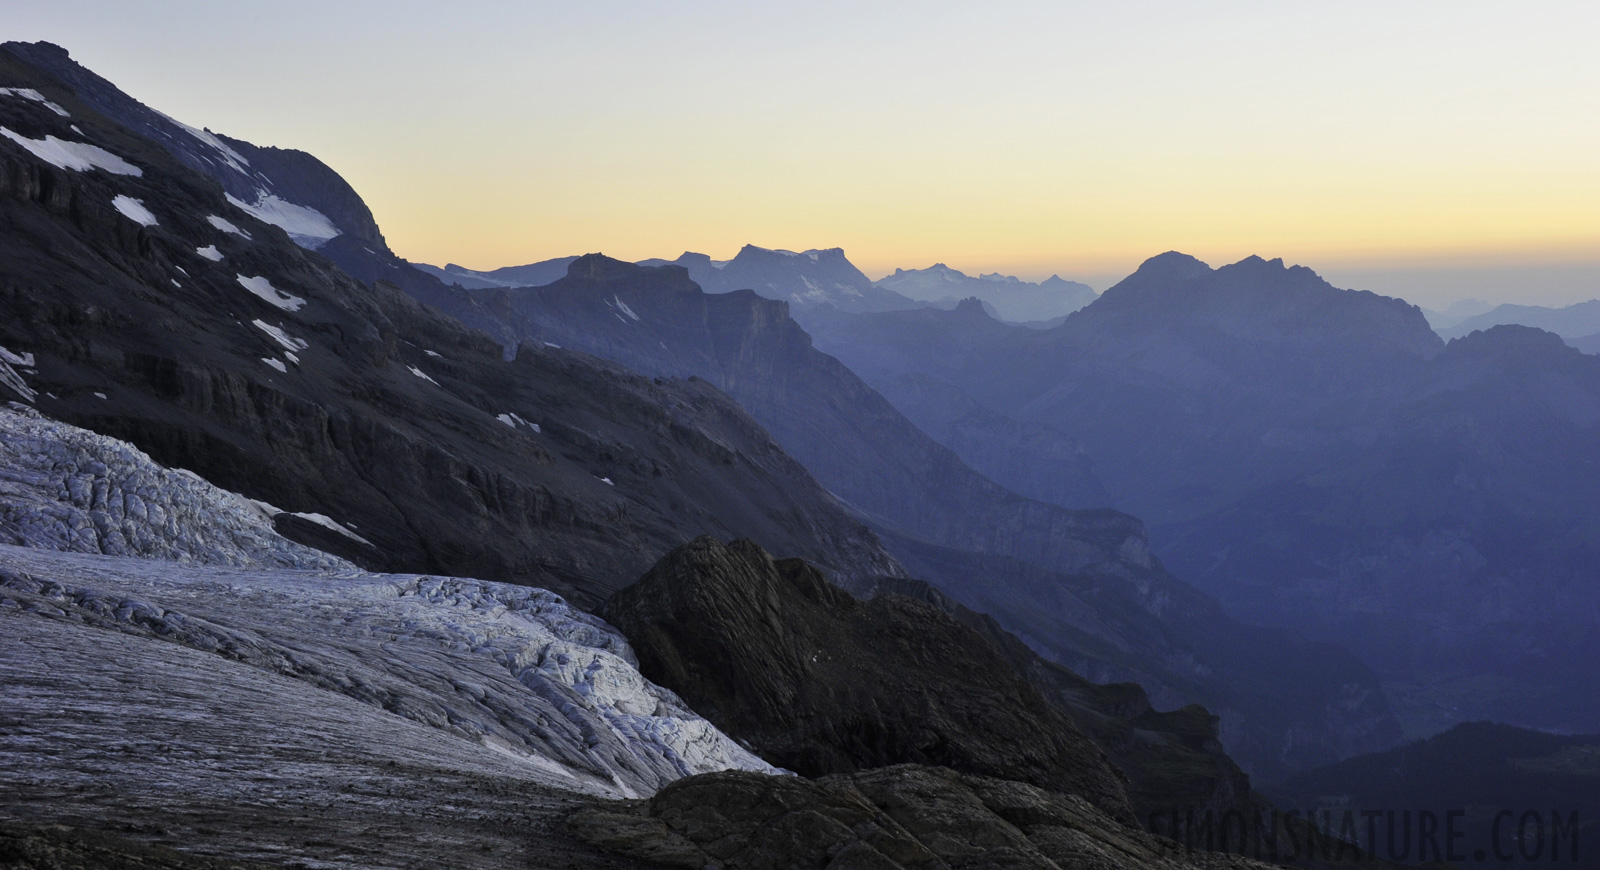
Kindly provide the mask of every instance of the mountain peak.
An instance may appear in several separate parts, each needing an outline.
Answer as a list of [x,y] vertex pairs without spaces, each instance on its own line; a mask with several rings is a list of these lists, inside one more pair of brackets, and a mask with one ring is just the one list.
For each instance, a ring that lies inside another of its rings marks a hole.
[[1150,258],[1143,262],[1135,272],[1133,276],[1161,280],[1187,280],[1213,271],[1209,265],[1194,256],[1175,251],[1168,251]]
[[975,295],[960,300],[954,309],[956,313],[968,316],[978,316],[989,318],[990,314],[984,301]]

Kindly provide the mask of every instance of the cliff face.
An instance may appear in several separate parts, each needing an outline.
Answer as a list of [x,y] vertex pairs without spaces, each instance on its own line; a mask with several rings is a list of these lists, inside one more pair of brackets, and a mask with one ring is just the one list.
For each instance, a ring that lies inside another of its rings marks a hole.
[[1074,724],[1048,704],[982,637],[933,605],[892,594],[859,603],[798,559],[777,562],[749,541],[726,546],[703,537],[667,555],[636,584],[613,594],[601,612],[630,638],[644,674],[674,690],[705,716],[779,766],[813,776],[909,762],[937,765],[1034,784],[1084,797],[1118,818],[1132,818],[1122,778]]
[[215,483],[291,513],[324,515],[355,531],[357,538],[329,533],[322,525],[280,519],[284,532],[373,568],[426,571],[535,583],[593,601],[641,572],[670,547],[701,533],[749,536],[848,576],[899,572],[876,540],[735,404],[706,383],[647,378],[591,357],[556,348],[525,346],[508,362],[499,345],[382,284],[366,287],[228,198],[219,183],[182,165],[167,149],[98,114],[62,83],[0,51],[0,83],[40,90],[69,114],[20,98],[0,100],[0,165],[0,343],[28,366],[6,369],[25,381],[26,394],[3,387],[51,416],[131,443],[166,465],[193,470]]

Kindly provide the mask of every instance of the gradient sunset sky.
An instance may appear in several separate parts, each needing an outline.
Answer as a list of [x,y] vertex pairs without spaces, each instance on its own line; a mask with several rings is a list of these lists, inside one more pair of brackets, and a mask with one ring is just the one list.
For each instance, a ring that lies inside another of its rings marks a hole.
[[726,258],[746,242],[793,249],[840,246],[869,276],[942,262],[966,271],[1077,278],[1103,289],[1152,254],[1176,248],[1218,265],[1253,253],[1310,265],[1336,283],[1438,305],[1460,297],[1558,304],[1600,296],[1600,4],[1527,2],[733,3],[110,2],[25,0],[7,3],[0,37],[55,42],[133,95],[180,120],[261,144],[310,150],[345,176],[370,204],[394,251],[414,261],[491,268],[593,250],[630,260],[695,250]]

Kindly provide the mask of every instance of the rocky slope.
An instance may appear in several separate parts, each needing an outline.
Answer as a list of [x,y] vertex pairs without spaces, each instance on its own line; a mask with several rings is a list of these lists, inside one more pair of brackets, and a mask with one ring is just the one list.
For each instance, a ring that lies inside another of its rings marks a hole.
[[[26,391],[0,387],[57,418],[129,441],[156,459],[283,510],[276,525],[290,535],[373,568],[436,572],[538,583],[591,601],[641,573],[664,551],[700,533],[748,536],[848,576],[899,571],[874,538],[730,400],[704,382],[653,380],[563,349],[526,345],[508,362],[500,346],[384,285],[364,286],[229,199],[217,182],[182,165],[167,150],[100,115],[62,82],[23,63],[9,50],[0,53],[0,84],[40,90],[65,116],[33,100],[0,98],[0,267],[0,345],[28,366],[5,365]],[[304,516],[324,516],[356,534],[344,535]],[[356,235],[338,235],[324,250]]]
[[577,836],[622,854],[680,868],[726,867],[813,870],[944,870],[948,868],[1156,868],[1163,870],[1183,868],[1264,868],[1271,866],[1245,857],[1187,850],[1173,842],[1119,824],[1083,799],[1051,793],[1025,784],[912,765],[901,765],[815,781],[728,774],[689,778],[662,790],[651,800],[581,811],[567,825]]
[[[814,570],[797,560],[774,561],[753,544],[702,539],[671,553],[636,584],[617,592],[603,612],[632,638],[644,672],[681,694],[720,726],[783,766],[814,776],[902,762],[933,763],[1081,794],[1116,816],[1130,807],[1141,822],[1173,812],[1249,813],[1255,804],[1248,779],[1221,748],[1216,719],[1198,706],[1161,714],[1136,684],[1097,685],[1042,657],[986,616],[961,606],[921,581],[882,577],[859,602],[820,582]],[[1050,760],[1051,754],[1078,772],[1069,773]],[[1108,776],[1102,752],[1119,772]],[[1099,750],[1084,745],[1086,734]]]
[[672,688],[698,710],[779,766],[814,776],[915,761],[1030,783],[1082,796],[1116,817],[1133,818],[1123,782],[1101,753],[1070,720],[1053,710],[987,641],[937,607],[892,593],[859,603],[798,559],[776,562],[757,546],[742,540],[727,546],[705,537],[667,555],[637,583],[612,595],[601,612],[633,640],[642,672]]

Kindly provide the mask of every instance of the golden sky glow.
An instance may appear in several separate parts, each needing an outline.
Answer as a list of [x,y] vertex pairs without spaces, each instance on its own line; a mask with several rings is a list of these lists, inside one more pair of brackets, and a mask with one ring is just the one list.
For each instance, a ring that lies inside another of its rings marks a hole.
[[126,3],[28,0],[5,26],[7,38],[50,39],[139,98],[184,121],[254,141],[312,151],[342,173],[368,201],[395,252],[414,260],[488,268],[595,250],[630,260],[697,250],[724,258],[746,242],[793,249],[840,246],[870,275],[941,261],[964,270],[1083,278],[1101,289],[1149,255],[1176,248],[1219,263],[1255,253],[1301,262],[1335,276],[1476,265],[1567,278],[1507,288],[1502,297],[1564,302],[1599,294],[1600,225],[1600,9],[1591,3],[804,3],[490,3],[453,6],[418,3]]

